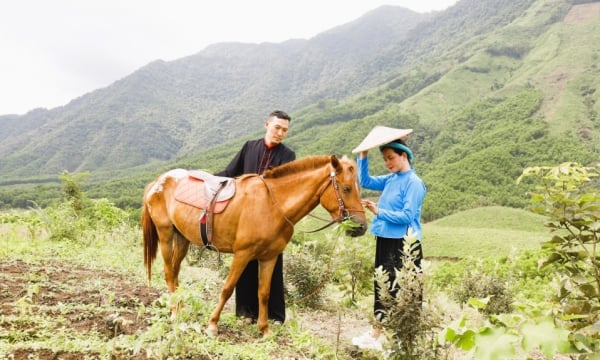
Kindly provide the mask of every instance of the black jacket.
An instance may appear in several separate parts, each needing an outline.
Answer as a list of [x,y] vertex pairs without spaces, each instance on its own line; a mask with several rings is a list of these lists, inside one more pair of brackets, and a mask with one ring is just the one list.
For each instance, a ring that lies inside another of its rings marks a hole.
[[264,139],[247,141],[231,161],[224,171],[216,173],[215,176],[236,177],[244,174],[248,174],[252,173],[261,174],[266,170],[287,163],[296,159],[295,152],[281,143],[270,149],[265,146]]

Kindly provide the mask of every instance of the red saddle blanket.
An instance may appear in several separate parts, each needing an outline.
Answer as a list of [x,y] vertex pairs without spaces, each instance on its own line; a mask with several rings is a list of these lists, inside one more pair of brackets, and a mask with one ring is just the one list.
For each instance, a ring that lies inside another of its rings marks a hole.
[[[174,196],[177,201],[202,209],[207,209],[213,199],[214,195],[210,196],[207,196],[207,192],[205,188],[205,181],[202,179],[190,175],[190,176],[180,179],[174,193]],[[219,196],[214,204],[213,213],[220,213],[225,209],[233,195],[232,191],[227,189],[234,185],[232,180],[230,184],[224,187],[228,196]]]

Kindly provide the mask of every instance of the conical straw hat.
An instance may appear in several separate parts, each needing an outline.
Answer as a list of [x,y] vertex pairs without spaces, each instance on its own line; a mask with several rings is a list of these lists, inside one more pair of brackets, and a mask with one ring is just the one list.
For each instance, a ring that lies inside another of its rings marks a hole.
[[413,133],[413,129],[399,129],[382,126],[375,126],[363,140],[352,152],[354,154],[375,148],[379,146],[390,142],[397,139],[403,139],[407,138],[409,134]]

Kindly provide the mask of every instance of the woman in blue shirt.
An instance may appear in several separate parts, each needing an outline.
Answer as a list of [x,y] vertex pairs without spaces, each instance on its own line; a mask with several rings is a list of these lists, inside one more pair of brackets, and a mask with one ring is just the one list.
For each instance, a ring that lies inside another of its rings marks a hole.
[[[375,268],[381,266],[389,275],[390,285],[395,281],[395,268],[401,269],[402,265],[404,238],[410,229],[419,241],[415,263],[418,269],[423,255],[420,243],[422,231],[420,221],[422,206],[427,191],[425,185],[412,168],[413,158],[412,152],[403,140],[396,140],[379,147],[384,161],[390,173],[385,175],[373,176],[369,173],[367,151],[360,152],[357,162],[359,169],[359,182],[362,187],[382,192],[377,203],[370,200],[364,200],[362,204],[374,214],[370,228],[370,232],[375,235],[376,241]],[[380,326],[375,326],[371,332],[353,341],[357,345],[365,347],[378,347],[376,339],[380,339],[381,331]],[[383,320],[386,313],[375,284],[374,298],[374,317],[379,321]],[[390,293],[394,296],[399,289],[390,289]]]

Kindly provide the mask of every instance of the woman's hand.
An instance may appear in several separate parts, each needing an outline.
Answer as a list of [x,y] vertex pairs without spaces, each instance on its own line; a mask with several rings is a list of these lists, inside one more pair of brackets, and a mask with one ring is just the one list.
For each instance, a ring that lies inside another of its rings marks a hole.
[[370,200],[364,199],[365,200],[361,200],[361,204],[367,208],[373,213],[376,215],[378,215],[379,211],[377,206],[376,203]]

